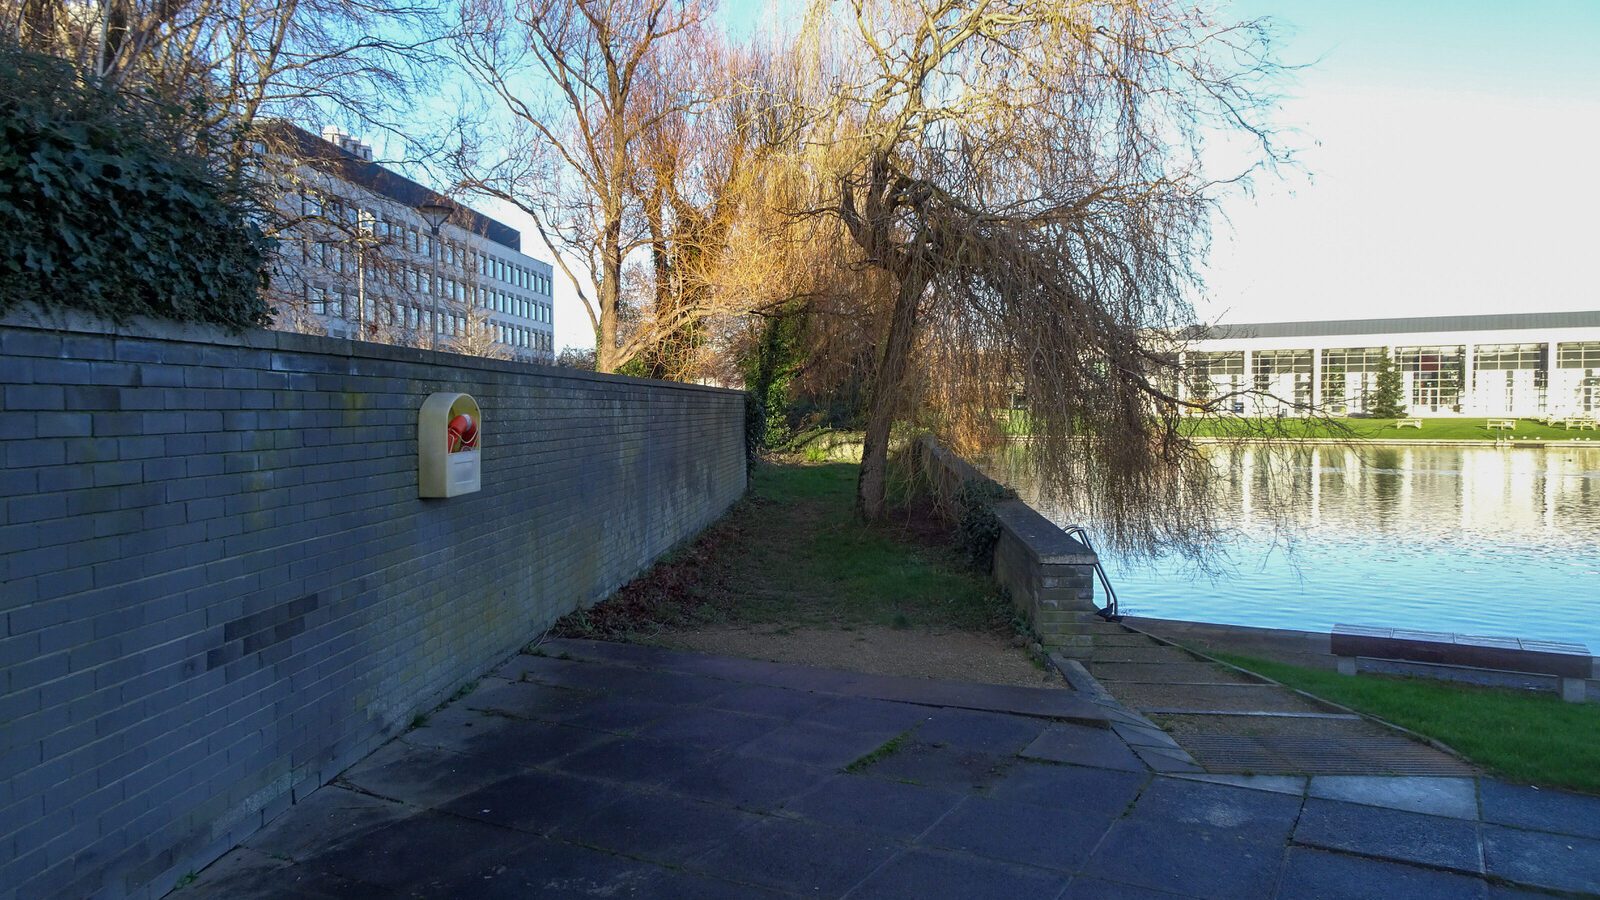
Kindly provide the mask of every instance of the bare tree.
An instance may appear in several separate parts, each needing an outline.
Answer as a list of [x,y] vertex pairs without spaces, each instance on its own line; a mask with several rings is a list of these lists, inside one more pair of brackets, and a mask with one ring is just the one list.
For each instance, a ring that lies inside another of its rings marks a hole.
[[[706,27],[707,7],[699,0],[471,0],[463,5],[456,51],[469,69],[495,96],[505,127],[489,141],[464,142],[457,165],[464,186],[511,203],[530,216],[554,258],[575,285],[597,336],[597,369],[611,372],[699,317],[699,304],[682,301],[699,275],[686,255],[672,248],[715,242],[729,217],[703,192],[740,175],[736,160],[705,166],[688,162],[695,131],[713,126],[706,109],[727,91],[720,47]],[[649,266],[629,268],[634,253],[650,254]],[[654,280],[654,288],[629,288],[629,280]],[[630,295],[642,299],[632,312],[623,308]]]
[[1205,135],[1217,128],[1257,138],[1262,161],[1277,159],[1259,118],[1267,104],[1263,80],[1272,70],[1264,24],[1222,22],[1182,0],[1154,3],[1131,0],[817,0],[810,15],[813,40],[832,61],[812,103],[819,114],[816,141],[830,149],[835,177],[822,183],[815,209],[839,218],[867,264],[887,276],[890,300],[878,339],[859,492],[860,511],[870,519],[883,515],[889,427],[919,401],[939,412],[933,422],[949,431],[980,423],[1020,395],[1031,425],[1035,459],[1051,488],[1081,499],[1119,547],[1189,546],[1209,528],[1206,463],[1177,429],[1174,356],[1159,351],[1154,335],[1193,320],[1186,298],[1197,283],[1193,262],[1206,245],[1208,217],[1220,183],[1201,163]]

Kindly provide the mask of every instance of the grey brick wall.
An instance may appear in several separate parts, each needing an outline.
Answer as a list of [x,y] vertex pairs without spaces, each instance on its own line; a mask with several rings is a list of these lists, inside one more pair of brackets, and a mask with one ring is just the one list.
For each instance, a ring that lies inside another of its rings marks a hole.
[[[738,393],[292,334],[253,332],[235,336],[195,327],[146,324],[113,329],[76,319],[57,331],[16,316],[0,321],[0,889],[0,897],[159,896],[184,872],[215,857],[574,608],[598,600],[721,514],[745,490],[742,399]],[[483,490],[447,501],[417,498],[416,417],[424,397],[438,389],[470,392],[484,408]]]

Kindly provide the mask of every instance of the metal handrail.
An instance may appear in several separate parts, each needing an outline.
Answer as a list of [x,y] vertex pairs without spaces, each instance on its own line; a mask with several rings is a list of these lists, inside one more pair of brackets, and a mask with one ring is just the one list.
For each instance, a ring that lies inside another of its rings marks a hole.
[[1070,525],[1063,528],[1067,536],[1079,541],[1095,556],[1094,568],[1108,601],[1105,607],[1096,613],[1108,621],[1117,621],[1121,618],[1118,609],[1118,599],[1092,545],[1085,527],[1080,525]]

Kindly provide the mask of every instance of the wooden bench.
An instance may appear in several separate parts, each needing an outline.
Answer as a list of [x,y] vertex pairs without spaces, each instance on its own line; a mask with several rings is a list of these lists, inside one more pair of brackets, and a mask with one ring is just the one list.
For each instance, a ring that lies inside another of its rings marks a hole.
[[1340,674],[1355,675],[1357,658],[1405,661],[1554,676],[1559,678],[1562,698],[1571,702],[1582,702],[1586,697],[1587,679],[1593,675],[1593,660],[1587,647],[1583,644],[1455,634],[1352,625],[1335,625],[1331,636],[1332,652],[1337,658]]
[[1565,420],[1562,424],[1566,430],[1593,430],[1597,428],[1596,420],[1591,417],[1572,417]]
[[1410,427],[1418,429],[1422,429],[1422,421],[1418,418],[1408,418],[1398,420],[1395,425],[1396,429]]
[[1505,430],[1514,430],[1517,422],[1513,419],[1488,419],[1485,427],[1492,430],[1496,429]]

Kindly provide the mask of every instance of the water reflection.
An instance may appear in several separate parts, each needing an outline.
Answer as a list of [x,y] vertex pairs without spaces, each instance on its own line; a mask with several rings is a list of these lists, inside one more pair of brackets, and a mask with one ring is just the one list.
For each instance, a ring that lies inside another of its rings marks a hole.
[[[1270,452],[1256,446],[1214,445],[1207,449],[1218,469],[1222,518],[1234,530],[1220,550],[1228,562],[1217,575],[1203,575],[1180,559],[1144,563],[1108,558],[1107,567],[1127,611],[1153,616],[1318,630],[1346,622],[1583,641],[1600,652],[1600,449],[1498,449],[1479,447],[1306,447]],[[1279,520],[1260,508],[1273,497],[1287,498],[1294,541],[1287,553],[1276,529]],[[1040,502],[1019,458],[995,466],[1029,500]],[[1064,523],[1074,516],[1040,503],[1046,514]]]

